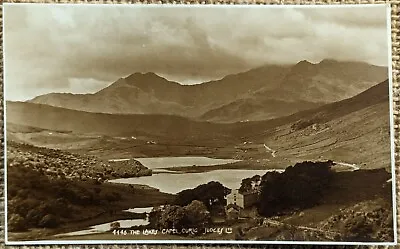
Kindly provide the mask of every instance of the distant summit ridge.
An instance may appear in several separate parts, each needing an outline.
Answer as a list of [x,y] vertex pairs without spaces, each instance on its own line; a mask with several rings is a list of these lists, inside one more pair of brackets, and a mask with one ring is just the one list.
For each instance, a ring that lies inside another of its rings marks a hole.
[[315,64],[307,60],[302,60],[298,62],[297,65],[315,65]]
[[148,78],[153,79],[160,78],[164,78],[162,77],[157,74],[153,72],[137,72],[132,74],[131,74],[125,77],[125,79],[129,79],[137,77]]
[[105,88],[93,94],[81,94],[75,95],[60,93],[47,94],[34,98],[29,102],[89,112],[119,114],[159,114],[178,115],[207,121],[222,122],[236,122],[246,120],[263,120],[291,114],[295,112],[312,108],[329,103],[352,97],[386,79],[388,74],[387,68],[372,65],[362,62],[342,62],[331,59],[325,59],[316,64],[306,60],[302,60],[293,65],[267,65],[239,73],[228,75],[221,79],[194,85],[184,85],[164,78],[153,72],[137,72],[119,79]]
[[339,63],[339,61],[335,59],[334,59],[327,58],[322,60],[317,64],[328,64]]
[[316,69],[315,66],[317,64],[314,64],[310,62],[307,60],[302,60],[297,63],[297,64],[292,67],[292,72],[303,73],[307,71]]

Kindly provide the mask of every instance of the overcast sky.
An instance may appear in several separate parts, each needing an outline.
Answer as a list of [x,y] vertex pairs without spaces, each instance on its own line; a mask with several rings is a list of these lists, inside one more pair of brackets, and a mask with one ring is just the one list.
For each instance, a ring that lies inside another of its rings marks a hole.
[[3,7],[6,99],[11,100],[26,100],[38,95],[53,92],[91,93],[100,90],[119,78],[138,72],[154,72],[168,79],[185,84],[192,84],[220,78],[226,75],[273,63],[292,64],[305,59],[315,63],[325,58],[341,60],[362,61],[373,64],[387,66],[388,58],[387,17],[387,6],[381,5],[339,8],[328,7],[320,8],[311,8],[229,7],[191,7],[111,5],[11,4],[5,3]]

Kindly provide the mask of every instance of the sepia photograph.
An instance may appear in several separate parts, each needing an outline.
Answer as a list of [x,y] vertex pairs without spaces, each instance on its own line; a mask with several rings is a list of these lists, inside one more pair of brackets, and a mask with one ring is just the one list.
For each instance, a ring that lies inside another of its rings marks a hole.
[[397,242],[395,186],[390,10],[390,4],[334,5],[188,5],[156,4],[63,4],[3,3],[3,29],[5,134],[5,242],[10,245],[59,244],[174,243],[393,245]]

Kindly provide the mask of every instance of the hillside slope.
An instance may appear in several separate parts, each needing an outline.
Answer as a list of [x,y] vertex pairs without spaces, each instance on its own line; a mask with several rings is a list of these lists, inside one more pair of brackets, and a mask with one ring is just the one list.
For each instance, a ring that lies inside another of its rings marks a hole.
[[223,125],[201,122],[192,121],[183,117],[168,115],[149,115],[133,114],[129,115],[119,114],[110,114],[85,112],[38,104],[22,102],[6,102],[7,122],[27,126],[50,130],[106,135],[115,136],[125,136],[146,135],[165,137],[171,139],[196,139],[217,138],[226,137],[227,133]]
[[335,102],[352,97],[380,82],[387,78],[387,69],[357,62],[340,62],[332,60],[324,60],[319,63],[313,64],[307,61],[302,61],[291,67],[289,69],[279,84],[273,88],[262,88],[255,92],[251,95],[211,110],[202,115],[199,119],[221,122],[243,121],[250,120],[255,121],[260,120],[271,119],[292,114],[300,111],[314,108],[329,103]]
[[362,168],[385,168],[390,171],[391,151],[390,137],[389,92],[388,81],[385,81],[352,98],[322,106],[318,108],[297,113],[293,115],[269,121],[242,123],[240,128],[234,132],[242,135],[244,141],[250,141],[255,144],[264,144],[276,151],[274,160],[278,162],[286,161],[290,163],[318,158],[326,158],[357,165]]

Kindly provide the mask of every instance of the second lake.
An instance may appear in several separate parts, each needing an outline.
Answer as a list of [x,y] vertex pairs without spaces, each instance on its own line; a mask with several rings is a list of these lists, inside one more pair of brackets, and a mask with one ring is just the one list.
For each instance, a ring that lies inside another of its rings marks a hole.
[[[159,189],[162,192],[175,194],[183,190],[197,187],[198,185],[205,184],[211,181],[218,181],[226,187],[232,189],[239,189],[242,179],[258,175],[263,175],[269,171],[283,171],[281,170],[257,170],[235,169],[220,169],[206,172],[194,173],[188,173],[176,174],[172,173],[154,174],[152,176],[148,176],[131,178],[126,178],[110,180],[110,182],[130,184],[138,184],[145,185]],[[235,162],[237,160],[221,159],[215,159],[204,157],[171,157],[167,158],[134,158],[145,166],[152,169],[195,165],[199,166],[223,164]]]

